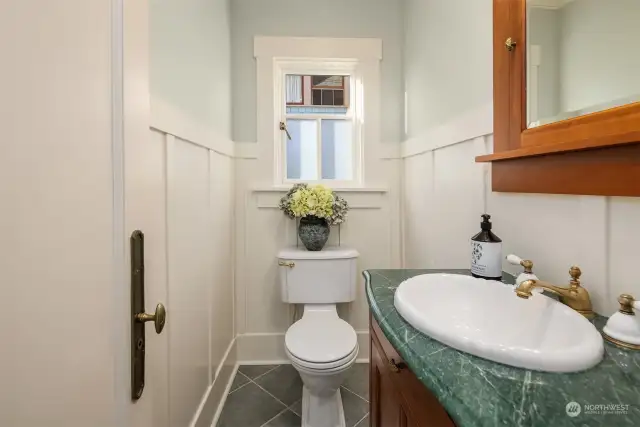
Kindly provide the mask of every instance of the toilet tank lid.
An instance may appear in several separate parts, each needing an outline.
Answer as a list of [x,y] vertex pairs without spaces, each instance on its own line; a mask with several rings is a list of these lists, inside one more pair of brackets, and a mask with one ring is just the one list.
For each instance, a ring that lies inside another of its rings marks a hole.
[[326,247],[320,251],[309,251],[302,247],[297,248],[295,247],[282,249],[278,254],[278,259],[289,260],[300,260],[323,259],[350,259],[359,257],[358,251],[352,248],[344,247]]

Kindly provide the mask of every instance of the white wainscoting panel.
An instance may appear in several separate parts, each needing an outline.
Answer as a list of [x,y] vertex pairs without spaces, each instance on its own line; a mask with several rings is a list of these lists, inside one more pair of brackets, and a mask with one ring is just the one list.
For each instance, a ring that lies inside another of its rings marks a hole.
[[[167,197],[153,203],[157,205],[159,226],[166,231],[167,257],[167,291],[166,302],[168,313],[166,332],[169,342],[168,372],[170,386],[168,400],[165,404],[170,418],[169,425],[210,426],[226,395],[225,391],[232,379],[237,359],[234,324],[234,262],[233,258],[234,192],[234,161],[232,157],[207,148],[205,144],[197,144],[159,130],[170,126],[157,125],[151,129],[153,147],[149,147],[149,170],[161,169],[161,173],[166,174],[165,187],[161,193]],[[164,234],[155,231],[146,238],[166,240]],[[148,305],[160,300],[151,296]],[[190,129],[189,123],[182,123],[184,129]]]
[[212,227],[209,206],[210,189],[209,154],[207,149],[169,135],[167,148],[168,188],[168,242],[169,252],[168,261],[170,313],[168,332],[170,336],[169,364],[170,376],[170,425],[187,425],[191,419],[210,383],[209,340],[210,330],[210,301],[213,281],[211,265]]
[[[640,282],[629,268],[640,259],[640,248],[637,244],[640,238],[640,199],[512,193],[493,193],[490,187],[490,168],[475,163],[474,156],[492,150],[492,135],[487,135],[483,140],[476,138],[404,158],[404,214],[403,249],[405,266],[413,268],[469,268],[469,239],[480,230],[480,214],[486,212],[492,215],[493,230],[503,241],[503,254],[513,253],[534,261],[534,272],[542,279],[561,285],[568,284],[568,270],[573,265],[579,265],[583,271],[582,282],[591,294],[595,310],[604,315],[611,315],[617,308],[616,297],[623,292],[640,295]],[[504,271],[519,273],[520,269],[504,262]]]
[[[297,237],[296,222],[285,217],[278,207],[279,200],[288,189],[254,185],[256,160],[236,159],[236,279],[236,322],[238,335],[238,355],[242,363],[281,363],[286,360],[283,344],[283,336],[293,320],[293,306],[282,302],[278,277],[277,254],[282,248],[296,245]],[[340,193],[352,205],[347,222],[339,228],[333,226],[328,244],[355,247],[360,253],[357,270],[380,268],[396,268],[400,266],[400,245],[399,236],[400,222],[398,190],[380,188],[352,189]],[[356,302],[339,305],[339,314],[359,331],[362,360],[368,359],[368,307],[364,290],[364,280],[359,273]],[[400,160],[383,160],[381,167],[381,176],[390,176],[389,183],[398,182]]]

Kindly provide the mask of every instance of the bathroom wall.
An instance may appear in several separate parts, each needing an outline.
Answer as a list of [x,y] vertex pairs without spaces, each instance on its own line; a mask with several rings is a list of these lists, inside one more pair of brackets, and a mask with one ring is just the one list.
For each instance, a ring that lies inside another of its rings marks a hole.
[[195,121],[210,127],[225,137],[230,137],[231,110],[230,15],[230,0],[184,0],[178,1],[150,0],[150,89],[152,97],[174,106]]
[[232,14],[233,116],[233,140],[242,143],[256,143],[256,72],[253,54],[253,36],[346,37],[370,37],[383,39],[384,58],[381,67],[383,105],[382,142],[397,143],[402,128],[402,111],[400,107],[403,102],[402,85],[402,2],[395,0],[326,0],[319,2],[292,0],[232,0]]
[[492,0],[405,0],[404,19],[405,23],[404,52],[404,72],[406,100],[407,133],[409,137],[418,136],[460,114],[464,111],[482,107],[492,96],[492,73],[491,62],[486,60],[492,56],[491,36],[492,32]]
[[[405,68],[409,107],[407,116],[410,132],[404,143],[403,249],[405,266],[415,268],[460,268],[469,265],[469,238],[479,230],[480,214],[486,211],[493,216],[494,230],[504,241],[503,253],[514,253],[534,261],[534,270],[540,278],[561,284],[568,282],[568,268],[575,263],[583,269],[583,283],[591,293],[596,310],[609,316],[617,307],[616,298],[622,291],[640,295],[640,282],[629,268],[640,259],[640,249],[636,243],[640,237],[640,199],[633,198],[494,193],[490,191],[490,166],[474,163],[474,156],[492,151],[492,120],[490,106],[492,101],[491,0],[458,0],[451,2],[409,0],[406,7]],[[459,23],[477,19],[474,30],[452,59],[437,42],[429,41],[433,27],[455,29]],[[442,55],[458,76],[455,86],[447,84],[444,72],[433,76],[442,79],[442,84],[417,79],[430,64],[437,63]],[[440,104],[452,107],[438,114],[435,122],[431,118]],[[519,268],[505,264],[504,270],[517,273]]]
[[165,184],[157,201],[158,229],[147,233],[147,239],[166,241],[167,273],[163,280],[167,290],[169,349],[168,361],[169,379],[168,413],[170,426],[210,426],[236,363],[233,299],[233,224],[234,170],[233,145],[230,135],[230,35],[229,4],[227,0],[183,0],[179,2],[152,0],[150,4],[150,38],[149,42],[150,78],[151,135],[148,144],[147,173],[154,174]]
[[[367,113],[366,120],[376,125],[375,137],[363,141],[366,160],[365,169],[365,188],[342,191],[352,208],[347,222],[339,231],[333,228],[330,243],[354,247],[362,254],[357,264],[359,271],[369,268],[391,268],[400,266],[400,162],[398,155],[402,123],[402,24],[401,5],[391,0],[356,0],[347,2],[332,0],[321,2],[282,0],[263,1],[253,0],[233,0],[232,5],[232,36],[234,77],[233,92],[234,107],[233,118],[236,147],[236,277],[236,316],[239,361],[247,363],[275,363],[288,361],[284,349],[284,334],[292,321],[293,307],[282,302],[278,278],[277,253],[281,248],[297,244],[295,223],[285,217],[276,206],[286,190],[273,184],[274,159],[268,146],[273,147],[273,134],[257,135],[256,120],[259,103],[271,101],[257,98],[258,78],[254,47],[254,36],[293,36],[374,38],[382,40],[381,86],[372,88],[366,99],[379,101],[381,112]],[[361,360],[368,358],[368,313],[363,280],[359,273],[356,302],[339,307],[341,316],[351,323],[358,333]]]

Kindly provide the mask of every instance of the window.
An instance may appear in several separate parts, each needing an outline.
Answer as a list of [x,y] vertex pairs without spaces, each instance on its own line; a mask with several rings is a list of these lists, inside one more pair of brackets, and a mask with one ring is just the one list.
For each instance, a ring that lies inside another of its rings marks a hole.
[[[319,76],[286,75],[286,80],[285,84],[286,92],[286,105],[326,106],[347,107],[348,93],[345,95],[348,90],[348,76]],[[305,100],[305,93],[307,95]]]
[[350,75],[315,75],[309,74],[301,75],[285,74],[283,116],[288,134],[282,134],[285,143],[284,180],[289,182],[294,181],[319,181],[352,182],[356,180],[356,128],[354,124],[354,109],[350,107],[349,101],[352,96],[351,79]]

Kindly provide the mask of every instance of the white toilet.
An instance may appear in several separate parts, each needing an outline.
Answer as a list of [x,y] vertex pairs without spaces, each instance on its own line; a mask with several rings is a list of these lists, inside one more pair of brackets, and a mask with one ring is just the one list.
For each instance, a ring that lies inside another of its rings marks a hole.
[[295,304],[304,304],[304,313],[301,319],[292,325],[287,331],[285,337],[285,346],[286,352],[294,367],[299,372],[303,382],[302,427],[345,427],[345,421],[340,392],[340,387],[348,370],[355,362],[358,352],[357,335],[352,326],[338,317],[336,304],[354,301],[356,294],[358,251],[340,246],[339,248],[327,248],[318,252],[312,252],[302,248],[294,248],[283,250],[278,254],[283,302]]

